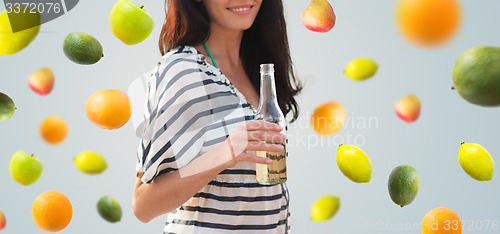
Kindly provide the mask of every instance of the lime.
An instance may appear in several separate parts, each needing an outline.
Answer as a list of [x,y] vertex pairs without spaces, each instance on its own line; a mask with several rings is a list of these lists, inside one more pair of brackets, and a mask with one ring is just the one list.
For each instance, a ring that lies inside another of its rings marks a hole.
[[340,198],[337,196],[330,195],[326,195],[317,200],[313,205],[311,209],[311,216],[310,216],[313,221],[320,222],[325,221],[330,219],[336,214],[340,207]]
[[402,207],[409,204],[413,202],[417,195],[419,187],[419,176],[416,170],[412,167],[408,165],[402,165],[393,169],[389,177],[388,188],[390,196],[394,203]]
[[371,162],[363,150],[356,146],[348,145],[340,145],[337,151],[337,158],[336,156],[337,165],[344,175],[352,181],[358,183],[365,183],[370,182],[371,178],[372,166]]
[[378,69],[378,66],[372,59],[368,58],[358,58],[349,62],[344,71],[346,75],[346,76],[355,81],[362,81],[374,76]]
[[99,174],[103,172],[107,167],[107,164],[103,156],[95,152],[88,151],[84,151],[76,156],[73,160],[75,165],[77,169],[84,173],[89,174]]
[[5,94],[0,92],[0,121],[5,121],[11,118],[13,115],[15,111],[15,105],[13,101],[9,96]]
[[474,179],[480,181],[487,181],[492,180],[493,176],[494,166],[494,162],[491,156],[485,148],[478,144],[474,143],[462,143],[460,147],[458,156],[460,165],[466,173]]
[[67,58],[74,62],[78,64],[86,65],[90,65],[98,62],[103,56],[103,50],[102,46],[98,40],[90,35],[82,32],[73,32],[68,35],[64,40],[63,45],[63,51]]
[[112,197],[107,195],[100,198],[97,203],[97,208],[98,212],[102,218],[109,222],[114,223],[120,221],[122,216],[122,210],[120,204]]

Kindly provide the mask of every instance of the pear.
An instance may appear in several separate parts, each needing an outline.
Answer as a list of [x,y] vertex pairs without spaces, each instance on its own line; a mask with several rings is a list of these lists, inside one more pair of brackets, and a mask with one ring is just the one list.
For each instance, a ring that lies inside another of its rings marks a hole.
[[323,33],[330,31],[334,27],[336,20],[336,16],[334,12],[332,7],[327,0],[311,0],[311,1],[307,8],[303,12],[301,16],[301,20],[304,26],[311,31]]

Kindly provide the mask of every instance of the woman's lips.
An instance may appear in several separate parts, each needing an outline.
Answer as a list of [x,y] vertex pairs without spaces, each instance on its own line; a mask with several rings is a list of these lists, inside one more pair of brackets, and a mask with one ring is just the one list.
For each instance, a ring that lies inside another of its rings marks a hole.
[[250,13],[253,7],[253,5],[242,5],[240,6],[236,6],[227,8],[227,10],[228,10],[233,13],[237,15],[245,15]]

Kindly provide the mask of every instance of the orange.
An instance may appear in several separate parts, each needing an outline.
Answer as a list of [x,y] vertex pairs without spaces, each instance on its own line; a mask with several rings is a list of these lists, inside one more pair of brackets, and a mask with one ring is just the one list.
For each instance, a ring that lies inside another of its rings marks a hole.
[[129,98],[127,94],[122,91],[118,90],[102,90],[94,93],[89,97],[86,103],[86,114],[89,120],[96,125],[104,129],[117,129],[127,123],[131,116],[131,106]]
[[331,102],[327,102],[317,107],[313,112],[311,119],[311,125],[315,132],[322,136],[330,136],[335,134],[342,127],[344,122],[346,118],[346,114],[344,109],[342,105],[336,102],[332,101]]
[[410,42],[423,46],[436,46],[444,43],[457,33],[461,20],[461,7],[458,0],[399,0],[397,4],[396,11],[397,22],[402,33]]
[[50,144],[59,144],[65,139],[67,135],[68,129],[66,122],[62,118],[58,116],[53,115],[44,119],[40,125],[39,131],[41,136],[44,141]]
[[35,224],[42,230],[48,232],[57,232],[62,230],[67,227],[70,222],[72,218],[73,211],[72,206],[68,198],[63,194],[57,191],[48,191],[39,195],[35,200],[32,206],[32,214]]
[[462,234],[462,225],[459,216],[452,210],[448,208],[442,207],[441,207],[430,210],[424,217],[422,221],[422,234]]

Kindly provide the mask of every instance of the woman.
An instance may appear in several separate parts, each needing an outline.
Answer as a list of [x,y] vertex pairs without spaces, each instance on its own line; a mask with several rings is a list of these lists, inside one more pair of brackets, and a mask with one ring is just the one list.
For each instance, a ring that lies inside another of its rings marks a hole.
[[133,200],[133,209],[136,216],[141,222],[148,222],[158,216],[168,213],[165,233],[201,233],[242,232],[287,233],[289,228],[288,195],[286,184],[267,186],[258,184],[255,179],[255,163],[269,164],[271,160],[255,156],[253,151],[283,151],[283,146],[262,141],[281,141],[286,139],[280,126],[257,119],[256,108],[259,103],[259,64],[274,62],[278,103],[285,114],[292,112],[294,121],[298,117],[297,105],[294,97],[301,89],[300,84],[295,80],[291,66],[282,1],[278,0],[169,0],[167,16],[161,32],[159,45],[163,57],[150,78],[146,105],[148,126],[144,132],[138,152],[137,174]]

